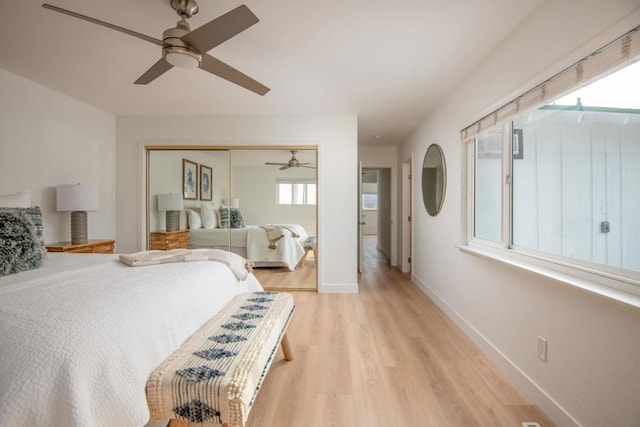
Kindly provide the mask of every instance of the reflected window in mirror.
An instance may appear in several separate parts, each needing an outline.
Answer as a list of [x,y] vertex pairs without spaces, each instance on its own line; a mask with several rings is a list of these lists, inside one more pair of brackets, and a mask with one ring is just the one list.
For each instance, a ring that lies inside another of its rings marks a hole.
[[315,179],[289,178],[285,178],[277,177],[276,180],[278,205],[316,205],[316,184]]
[[373,193],[363,193],[362,196],[362,210],[377,210],[377,194]]
[[423,161],[422,174],[422,193],[424,205],[429,215],[436,216],[441,211],[444,201],[446,189],[446,165],[443,150],[438,144],[431,144],[428,148]]

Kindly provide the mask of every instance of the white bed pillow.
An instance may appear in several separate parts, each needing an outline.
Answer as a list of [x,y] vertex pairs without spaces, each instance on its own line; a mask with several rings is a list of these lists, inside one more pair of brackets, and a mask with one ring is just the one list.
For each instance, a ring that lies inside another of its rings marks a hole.
[[29,190],[12,194],[4,195],[0,195],[0,207],[25,208],[31,207],[31,195]]
[[201,206],[202,220],[203,224],[203,228],[208,229],[219,228],[219,221],[217,213],[216,214],[217,209],[214,203],[202,203]]
[[202,221],[201,217],[199,213],[191,209],[186,209],[187,217],[188,228],[191,229],[198,229],[203,227]]

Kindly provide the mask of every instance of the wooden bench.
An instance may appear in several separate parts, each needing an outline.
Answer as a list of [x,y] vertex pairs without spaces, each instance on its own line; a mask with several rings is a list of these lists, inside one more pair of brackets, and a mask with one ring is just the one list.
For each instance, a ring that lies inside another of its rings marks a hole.
[[254,292],[237,296],[187,340],[183,345],[160,365],[149,377],[146,387],[147,400],[152,420],[171,420],[170,426],[187,426],[187,422],[221,424],[225,426],[244,426],[261,384],[281,343],[285,360],[294,359],[285,333],[295,308],[292,296],[286,293]]

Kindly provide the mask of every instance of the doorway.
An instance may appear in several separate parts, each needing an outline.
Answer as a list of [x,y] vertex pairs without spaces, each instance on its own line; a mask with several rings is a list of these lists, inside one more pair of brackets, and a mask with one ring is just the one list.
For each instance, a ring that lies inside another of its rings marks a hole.
[[392,218],[392,171],[390,167],[363,167],[361,173],[362,181],[360,199],[360,223],[362,239],[369,246],[375,246],[376,250],[386,259],[386,264],[390,263],[392,248],[392,227],[393,223]]

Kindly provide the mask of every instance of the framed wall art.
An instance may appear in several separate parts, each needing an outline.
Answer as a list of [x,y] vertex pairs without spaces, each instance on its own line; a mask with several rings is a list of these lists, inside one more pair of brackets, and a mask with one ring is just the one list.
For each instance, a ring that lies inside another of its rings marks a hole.
[[212,168],[204,165],[200,164],[200,200],[205,201],[212,201],[213,197],[212,198],[213,193],[212,191],[213,187],[212,174]]
[[198,164],[190,161],[186,159],[183,159],[183,199],[188,200],[197,200],[198,192]]

